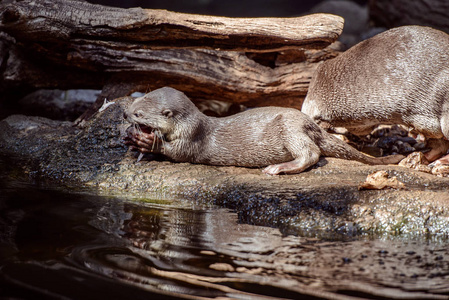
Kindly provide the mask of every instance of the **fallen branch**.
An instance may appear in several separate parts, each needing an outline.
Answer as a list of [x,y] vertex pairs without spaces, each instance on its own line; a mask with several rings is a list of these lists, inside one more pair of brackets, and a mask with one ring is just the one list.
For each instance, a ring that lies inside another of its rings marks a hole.
[[99,40],[112,42],[117,41],[128,43],[143,48],[159,49],[164,48],[201,48],[255,52],[271,52],[295,48],[322,49],[336,40],[342,32],[343,18],[334,15],[320,14],[291,18],[233,18],[177,13],[164,10],[154,10],[138,8],[123,9],[91,4],[72,0],[49,0],[35,1],[29,0],[7,5],[2,9],[0,16],[2,29],[22,41],[44,43],[71,44],[74,39]]
[[171,86],[185,92],[193,99],[214,99],[242,103],[249,106],[266,105],[300,106],[319,57],[332,57],[337,54],[332,50],[322,51],[318,50],[334,42],[343,30],[343,18],[334,15],[320,14],[294,18],[231,18],[195,15],[137,8],[125,9],[108,7],[70,0],[50,0],[32,1],[28,0],[0,6],[0,47],[2,90],[6,95],[10,90],[44,88],[95,88],[104,90],[97,100],[97,106],[104,102],[104,98],[110,99],[139,91],[143,92],[165,86]]

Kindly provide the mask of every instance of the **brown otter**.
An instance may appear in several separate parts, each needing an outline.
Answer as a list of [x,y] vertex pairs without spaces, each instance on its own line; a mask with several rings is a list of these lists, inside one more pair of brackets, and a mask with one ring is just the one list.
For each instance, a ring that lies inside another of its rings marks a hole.
[[136,99],[125,112],[125,118],[135,125],[130,127],[126,143],[143,152],[159,152],[175,161],[219,165],[229,165],[249,167],[266,167],[263,172],[272,175],[282,173],[299,173],[318,162],[320,155],[356,160],[368,164],[386,164],[399,162],[404,156],[399,155],[377,158],[365,155],[323,130],[308,117],[296,109],[276,107],[255,108],[227,117],[219,118],[209,117],[200,112],[185,94],[172,88],[164,87]]
[[378,124],[403,124],[411,127],[429,139],[428,146],[433,150],[426,154],[428,161],[433,161],[449,149],[449,68],[449,35],[441,31],[421,26],[406,26],[392,29],[361,42],[335,58],[322,63],[318,68],[311,82],[308,93],[301,110],[324,128],[335,127],[345,127],[352,133],[358,135],[366,135]]

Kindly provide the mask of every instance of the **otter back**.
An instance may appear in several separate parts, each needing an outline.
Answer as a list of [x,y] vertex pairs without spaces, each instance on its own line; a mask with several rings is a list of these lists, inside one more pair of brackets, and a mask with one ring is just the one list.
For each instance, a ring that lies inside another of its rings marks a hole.
[[368,134],[377,124],[404,124],[413,128],[430,138],[449,138],[449,34],[428,27],[414,26],[405,26],[386,31],[358,44],[335,58],[324,62],[317,70],[311,82],[307,96],[303,104],[302,111],[323,127],[345,127],[351,132],[358,135]]

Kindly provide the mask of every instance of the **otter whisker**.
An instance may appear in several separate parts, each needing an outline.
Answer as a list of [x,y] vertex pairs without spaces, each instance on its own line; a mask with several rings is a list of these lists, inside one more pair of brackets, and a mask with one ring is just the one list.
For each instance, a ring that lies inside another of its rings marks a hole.
[[[164,135],[159,131],[161,130],[155,130],[155,135],[161,143],[162,144],[160,148],[158,143],[158,148],[162,150],[164,147],[164,143],[166,142],[165,139]],[[159,144],[159,141],[158,142]]]
[[142,132],[142,130],[139,124],[137,123],[133,123],[134,129],[138,132],[136,133],[141,134]]
[[160,132],[157,130],[155,133],[155,134],[157,137],[158,144],[157,147],[159,149],[161,149],[161,145],[159,143],[163,144],[162,143],[162,141]]
[[[157,138],[153,140],[152,149],[151,147],[151,152],[154,152],[156,142],[157,144],[158,142]],[[153,130],[150,132],[154,133],[155,131],[155,129],[151,129]],[[153,135],[156,137],[156,134]],[[156,149],[158,148],[156,145]]]

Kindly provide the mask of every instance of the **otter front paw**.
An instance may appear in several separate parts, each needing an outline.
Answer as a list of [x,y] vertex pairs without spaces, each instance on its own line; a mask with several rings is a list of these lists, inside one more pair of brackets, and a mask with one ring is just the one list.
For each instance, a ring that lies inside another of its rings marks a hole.
[[449,155],[446,155],[430,164],[429,166],[432,167],[431,173],[438,176],[443,177],[448,177],[449,175]]
[[147,132],[140,130],[138,130],[131,125],[126,131],[127,136],[123,139],[125,144],[130,146],[131,150],[136,150],[142,153],[158,152],[160,147],[160,143],[158,139],[153,132]]

